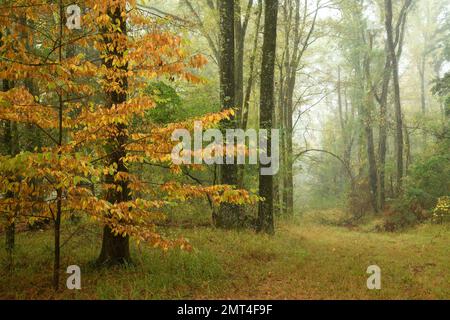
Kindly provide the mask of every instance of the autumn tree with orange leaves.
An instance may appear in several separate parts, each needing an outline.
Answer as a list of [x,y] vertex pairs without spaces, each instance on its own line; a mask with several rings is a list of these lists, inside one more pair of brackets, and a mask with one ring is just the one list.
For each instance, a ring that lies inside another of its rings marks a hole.
[[[180,123],[156,124],[144,116],[146,112],[155,107],[155,99],[144,91],[150,81],[166,77],[196,83],[202,81],[197,72],[207,61],[202,55],[189,55],[183,48],[183,40],[168,27],[167,21],[147,14],[137,7],[135,1],[109,0],[94,1],[88,0],[78,1],[77,5],[81,8],[81,29],[67,29],[66,24],[66,9],[73,1],[20,0],[16,1],[2,1],[0,57],[0,78],[6,85],[0,95],[0,120],[9,125],[24,124],[36,128],[42,135],[44,143],[30,151],[10,152],[0,158],[0,212],[8,227],[20,222],[44,218],[52,220],[54,228],[54,257],[53,286],[58,289],[60,271],[61,223],[72,214],[85,214],[104,227],[102,249],[97,262],[102,265],[130,263],[129,237],[166,250],[175,246],[188,249],[190,244],[184,239],[169,239],[160,234],[155,223],[164,219],[164,209],[174,203],[207,196],[216,206],[223,202],[242,204],[257,202],[257,197],[228,185],[210,185],[184,184],[169,180],[156,185],[143,181],[135,168],[135,164],[164,165],[176,174],[182,174],[182,167],[171,162],[171,152],[176,142],[171,141],[171,133],[178,128],[193,129],[193,121],[202,121],[204,128],[216,126],[221,120],[229,118],[233,113],[230,109]],[[29,82],[40,89],[36,92],[30,92]],[[142,120],[139,126],[132,125],[134,119]],[[202,169],[202,165],[190,165],[194,169]]]

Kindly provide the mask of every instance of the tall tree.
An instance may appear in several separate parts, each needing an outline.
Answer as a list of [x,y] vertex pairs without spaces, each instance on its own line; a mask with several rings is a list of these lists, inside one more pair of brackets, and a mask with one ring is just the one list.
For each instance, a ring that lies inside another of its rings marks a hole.
[[[223,111],[224,110],[236,107],[235,74],[235,19],[234,14],[235,10],[234,1],[224,0],[219,0],[219,21],[220,37],[219,52],[220,86],[220,98]],[[228,228],[232,228],[238,226],[239,214],[239,207],[235,205],[227,203],[223,203],[213,218],[214,223],[217,227]],[[223,184],[236,185],[238,181],[237,165],[224,163],[220,168],[221,182]],[[232,129],[236,128],[235,118],[233,117],[222,122],[222,129]]]
[[241,122],[240,127],[245,130],[247,127],[250,104],[250,99],[256,76],[255,75],[255,67],[257,55],[260,29],[262,13],[263,9],[262,0],[258,0],[257,13],[255,28],[255,35],[254,35],[252,52],[250,57],[248,77],[245,92],[242,109]]
[[379,143],[378,148],[379,170],[379,206],[382,211],[384,209],[386,196],[385,195],[385,175],[386,165],[387,143],[387,117],[389,86],[392,72],[391,67],[391,63],[390,56],[388,53],[387,45],[386,44],[385,53],[385,64],[383,74],[381,89],[381,94],[379,95],[375,92],[375,97],[379,105],[380,124],[379,125]]
[[364,58],[364,63],[363,67],[364,71],[365,85],[364,91],[366,92],[366,96],[361,107],[362,113],[363,124],[367,141],[367,154],[369,165],[369,181],[372,206],[375,212],[378,212],[378,174],[376,161],[372,117],[374,106],[374,97],[371,72],[371,58],[373,46],[373,35],[369,33],[367,36],[368,40],[367,48],[367,52]]
[[[378,148],[379,170],[379,205],[380,209],[383,209],[385,205],[386,193],[385,189],[386,185],[385,178],[386,165],[387,143],[388,103],[389,90],[393,72],[389,47],[389,43],[385,39],[384,57],[385,55],[385,64],[383,69],[382,78],[378,91],[375,88],[374,92],[375,98],[379,105],[379,143]],[[397,57],[397,62],[400,58],[402,53],[406,26],[406,19],[407,17],[409,4],[405,2],[401,10],[396,22],[394,39],[395,49]]]
[[[7,218],[7,223],[5,235],[5,246],[7,254],[8,262],[7,269],[12,270],[13,266],[13,256],[15,244],[15,218],[16,212],[15,208],[11,208],[11,214]],[[6,119],[4,133],[3,142],[6,148],[6,154],[12,156],[16,155],[18,151],[17,144],[17,126],[15,122]],[[12,82],[8,80],[2,80],[2,91],[6,92],[12,88]],[[14,192],[10,191],[6,193],[6,198],[14,198]]]
[[[252,12],[253,0],[248,0],[245,12],[244,19],[242,19],[242,15],[241,0],[235,0],[235,12],[234,16],[235,22],[235,102],[237,114],[236,118],[236,127],[242,128],[243,118],[242,120],[244,104],[244,67],[245,45],[245,41],[251,13]],[[244,184],[244,179],[245,165],[238,165],[237,170],[237,184],[241,189]]]
[[[127,101],[128,80],[126,75],[128,68],[128,64],[124,58],[128,47],[122,45],[127,35],[126,12],[126,1],[118,1],[117,5],[113,6],[107,10],[107,14],[113,23],[104,29],[104,39],[106,51],[104,54],[103,65],[109,70],[114,70],[117,74],[112,75],[107,81],[115,81],[118,85],[116,89],[106,91],[106,104],[108,108],[113,108]],[[114,178],[118,174],[128,174],[128,169],[124,162],[126,154],[125,146],[128,139],[127,132],[127,128],[123,123],[115,124],[110,137],[106,148],[108,153],[107,166],[115,166],[117,171],[106,176],[104,181],[108,184],[115,185],[115,187],[107,191],[106,200],[111,203],[118,204],[131,201],[129,185],[129,181],[125,179],[118,181]],[[127,263],[131,261],[129,246],[129,236],[115,233],[110,226],[105,225],[103,232],[103,239],[101,251],[97,262],[100,264],[106,264],[110,265]]]
[[322,8],[320,0],[316,1],[311,11],[310,8],[310,1],[290,0],[292,1],[285,1],[281,5],[284,29],[283,50],[281,54],[281,60],[279,64],[279,72],[280,76],[278,92],[278,98],[280,121],[282,135],[281,142],[282,176],[281,180],[282,188],[282,208],[285,215],[293,216],[293,194],[294,190],[293,181],[293,113],[296,106],[294,103],[294,96],[297,77],[301,60],[309,46],[314,41],[313,37],[319,11]]
[[[370,195],[370,204],[375,212],[378,211],[377,199],[378,191],[378,179],[373,129],[374,97],[372,86],[372,76],[371,72],[374,36],[371,30],[368,30],[367,22],[364,18],[364,2],[361,1],[347,6],[343,6],[344,15],[349,23],[348,33],[343,40],[347,54],[346,58],[349,62],[357,82],[354,87],[354,92],[352,96],[352,104],[356,106],[358,111],[358,119],[361,130],[359,135],[360,143],[359,147],[361,159],[367,159],[367,161],[361,161],[360,172],[362,173],[366,168],[365,164],[368,163],[368,178],[369,186],[368,191]],[[364,148],[366,152],[364,156]]]
[[[0,194],[14,194],[13,198],[0,197],[0,212],[5,218],[17,213],[16,221],[24,222],[41,216],[54,221],[54,286],[58,289],[59,282],[61,238],[59,232],[68,211],[86,214],[106,227],[99,263],[114,264],[129,261],[128,236],[165,249],[173,246],[190,247],[183,239],[167,240],[158,233],[155,222],[162,220],[163,208],[176,202],[208,195],[215,206],[224,202],[241,203],[255,203],[256,197],[226,185],[216,186],[198,186],[169,181],[153,183],[142,181],[135,164],[170,165],[175,173],[182,171],[182,164],[171,163],[175,143],[171,138],[175,129],[193,127],[193,120],[162,126],[147,119],[146,113],[156,105],[154,97],[147,94],[144,89],[150,79],[157,77],[178,78],[197,83],[201,80],[191,71],[204,65],[206,61],[202,55],[188,56],[182,48],[181,37],[164,28],[155,19],[126,8],[126,1],[100,2],[86,0],[86,6],[92,8],[83,17],[84,34],[80,36],[65,30],[63,0],[39,4],[39,10],[29,10],[27,0],[9,2],[0,18],[2,26],[14,25],[9,35],[2,34],[2,57],[0,67],[2,80],[15,81],[19,84],[32,77],[39,89],[40,97],[34,97],[25,86],[18,85],[0,94],[0,120],[36,126],[52,144],[43,148],[33,148],[28,152],[0,156]],[[229,111],[197,118],[206,125],[214,126],[231,115]],[[35,52],[20,35],[25,28],[29,39],[40,46]],[[15,26],[20,13],[26,14],[30,24]],[[67,54],[67,46],[76,45],[79,52],[88,54]],[[127,26],[139,27],[139,32],[127,34]],[[136,127],[136,118],[146,123]],[[133,96],[126,95],[132,90]]]
[[[387,38],[388,52],[391,61],[393,81],[394,97],[394,105],[396,129],[395,139],[396,161],[396,189],[397,193],[401,192],[404,169],[403,156],[404,139],[403,138],[403,119],[400,93],[399,70],[398,58],[396,48],[393,24],[393,9],[392,0],[385,0],[385,25]],[[407,11],[412,4],[412,0],[405,0],[405,3],[402,9]]]
[[[272,119],[275,109],[274,91],[275,63],[277,31],[278,7],[278,0],[265,0],[264,34],[262,52],[261,76],[260,85],[260,130],[264,129],[268,131],[267,138],[267,153],[271,154],[271,139]],[[265,199],[259,203],[258,214],[258,231],[270,234],[274,234],[273,211],[273,175],[261,175],[259,179],[259,195]],[[261,163],[259,167],[265,167]]]
[[235,89],[236,93],[235,94],[236,104],[239,117],[242,113],[243,104],[244,100],[244,57],[245,41],[251,13],[252,12],[253,0],[248,0],[245,12],[244,19],[241,18],[242,14],[241,4],[241,0],[235,0],[235,12],[234,16],[235,20]]

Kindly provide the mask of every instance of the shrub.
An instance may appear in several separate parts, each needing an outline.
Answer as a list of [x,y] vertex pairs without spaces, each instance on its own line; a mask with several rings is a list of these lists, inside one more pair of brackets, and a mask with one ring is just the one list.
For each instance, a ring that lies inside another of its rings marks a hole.
[[449,196],[445,196],[438,199],[438,202],[433,212],[432,218],[433,222],[439,223],[443,223],[445,221],[450,221],[450,198]]
[[414,203],[421,206],[422,208],[430,210],[434,208],[437,202],[438,198],[448,195],[448,191],[450,190],[450,153],[440,154],[431,156],[415,164],[412,168],[409,176],[406,182],[406,186],[404,198],[408,203]]
[[359,180],[356,182],[355,189],[349,193],[347,201],[347,207],[351,213],[354,220],[359,220],[365,215],[373,210],[371,203],[371,199],[369,183],[368,184],[367,178],[363,180]]
[[383,228],[387,231],[392,231],[410,226],[424,221],[430,218],[437,219],[442,216],[439,210],[435,218],[435,214],[438,202],[441,203],[440,208],[443,208],[441,199],[449,198],[447,196],[450,189],[450,155],[442,145],[438,145],[434,154],[419,161],[412,166],[408,176],[405,181],[405,187],[403,195],[392,203],[390,209],[385,216],[385,222]]

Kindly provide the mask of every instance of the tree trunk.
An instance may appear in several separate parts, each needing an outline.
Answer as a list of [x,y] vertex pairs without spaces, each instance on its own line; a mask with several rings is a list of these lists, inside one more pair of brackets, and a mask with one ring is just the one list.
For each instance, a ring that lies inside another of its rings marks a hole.
[[425,87],[426,87],[425,79],[426,59],[426,55],[422,53],[421,61],[419,67],[420,82],[421,92],[421,110],[424,115],[426,114],[426,91]]
[[[5,247],[7,255],[7,270],[13,270],[14,260],[15,234],[15,230],[14,213],[12,213],[8,216],[8,220],[5,233]],[[6,153],[11,156],[17,155],[17,145],[14,140],[15,132],[16,128],[15,124],[11,121],[7,120],[5,124],[4,140],[4,144],[6,147]],[[8,80],[3,80],[2,89],[3,92],[9,91],[12,87],[12,83]],[[6,198],[12,198],[15,196],[11,191],[6,194]]]
[[391,66],[390,56],[386,47],[386,52],[384,72],[383,76],[382,89],[381,96],[377,99],[380,108],[379,141],[378,155],[379,161],[379,207],[382,211],[385,206],[386,196],[385,185],[386,187],[385,176],[386,161],[387,143],[387,109],[388,99],[389,85],[392,73]]
[[405,122],[404,124],[404,133],[405,139],[406,157],[406,164],[405,162],[406,168],[406,173],[408,173],[409,169],[410,166],[412,162],[411,145],[410,140],[410,136],[408,128]]
[[402,191],[403,169],[403,148],[404,144],[403,139],[403,125],[399,78],[399,74],[398,61],[395,48],[392,24],[393,17],[392,8],[392,0],[385,0],[386,22],[385,20],[386,27],[387,39],[393,74],[394,98],[395,110],[396,132],[395,138],[396,152],[396,165],[397,169],[396,180],[396,193],[397,195]]
[[[220,73],[220,96],[222,109],[228,109],[236,106],[235,75],[235,34],[234,1],[224,0],[219,0],[219,14],[220,44],[219,49],[220,57],[219,61]],[[239,206],[232,204],[222,203],[219,209],[213,217],[213,221],[216,227],[225,228],[234,228],[239,226],[239,220],[240,210]],[[231,185],[237,185],[238,179],[237,164],[223,164],[220,169],[221,183]],[[223,130],[236,128],[236,120],[234,117],[229,120],[225,120],[220,123]]]
[[[245,39],[247,31],[247,28],[253,4],[253,0],[249,0],[243,22],[241,18],[241,0],[235,0],[235,56],[235,94],[237,110],[237,117],[236,126],[245,130],[245,128],[241,126],[244,122],[241,118],[243,114],[244,102],[244,57]],[[244,183],[245,165],[238,165],[238,173],[237,184],[239,188],[244,188]]]
[[[31,152],[36,148],[41,151],[42,145],[42,139],[41,130],[32,124],[27,122],[26,126],[29,134],[26,140],[25,148],[24,149]],[[39,88],[37,84],[32,77],[24,79],[24,84],[29,93],[35,97],[39,96]],[[28,42],[27,40],[25,45],[28,52],[32,52],[36,44]],[[24,14],[21,18],[21,24],[26,25],[34,23],[28,20]],[[27,31],[21,32],[21,37],[26,40],[27,37]]]
[[[280,65],[280,90],[279,94],[280,104],[280,113],[282,118],[281,153],[282,170],[281,171],[283,186],[282,190],[283,204],[282,208],[283,212],[286,216],[293,216],[293,196],[294,192],[293,179],[293,159],[292,155],[293,149],[293,126],[292,117],[295,106],[293,100],[298,69],[302,56],[310,44],[310,39],[314,31],[317,15],[320,7],[316,6],[314,14],[308,11],[308,5],[306,1],[303,7],[304,13],[300,17],[301,5],[301,0],[294,1],[284,2],[282,6],[285,27],[284,34],[284,44],[285,48]],[[307,19],[310,14],[311,18],[311,25],[308,30],[305,30]]]
[[[115,235],[109,226],[105,226],[103,232],[103,239],[101,251],[97,263],[100,265],[114,265],[130,263],[131,261],[129,246],[129,236],[120,234]],[[123,161],[126,151],[124,146],[128,138],[126,131],[126,126],[117,123],[116,128],[117,134],[111,137],[108,144],[109,152],[108,165],[117,164],[117,172],[129,172]],[[112,204],[129,201],[131,198],[129,194],[128,181],[115,181],[114,174],[106,176],[105,181],[108,184],[113,184],[121,187],[109,190],[106,196],[106,200]],[[128,80],[125,76],[120,79],[121,85],[121,90],[107,93],[107,104],[109,107],[126,102],[127,98],[126,90],[128,89]],[[125,10],[125,1],[121,1],[114,9],[108,9],[108,14],[113,21],[118,21],[121,30],[115,31],[119,35],[126,36],[127,32],[126,19],[120,14]],[[108,49],[106,53],[108,56],[113,55],[117,56],[119,61],[123,58],[125,51],[117,48]],[[123,70],[127,70],[129,66],[125,65],[115,68],[112,64],[112,59],[103,62],[108,69],[117,68]],[[106,44],[111,41],[109,37],[105,37]]]
[[[268,131],[267,152],[271,154],[271,139],[272,117],[275,110],[274,99],[274,82],[275,62],[276,48],[277,26],[278,0],[265,0],[265,17],[264,36],[262,54],[260,94],[260,130],[264,129]],[[273,213],[273,175],[260,175],[259,184],[259,195],[264,198],[264,201],[260,201],[258,213],[258,231],[270,234],[274,234]],[[265,167],[261,163],[260,168]]]
[[235,11],[234,16],[235,44],[235,105],[237,106],[238,110],[237,114],[240,116],[244,97],[243,85],[244,67],[244,48],[245,34],[242,26],[241,15],[241,0],[234,0],[234,9]]
[[371,193],[371,198],[372,206],[375,212],[378,212],[378,202],[377,198],[378,192],[377,190],[378,186],[378,180],[377,182],[378,177],[376,161],[375,156],[375,150],[374,145],[373,130],[370,124],[365,125],[365,130],[367,142],[367,150],[369,165],[369,178]]
[[[343,141],[343,161],[347,167],[350,167],[351,155],[352,148],[351,129],[348,125],[349,124],[348,117],[348,111],[349,113],[348,107],[347,98],[345,94],[343,98],[342,89],[341,69],[339,65],[338,70],[338,81],[337,85],[338,103],[339,120],[340,124],[342,137]],[[345,117],[344,114],[344,104],[343,100],[345,100]]]
[[[379,159],[380,163],[379,174],[379,204],[381,209],[384,209],[386,196],[385,169],[386,160],[387,138],[387,119],[388,97],[390,80],[394,71],[391,59],[391,48],[392,42],[387,39],[385,50],[386,54],[381,96],[376,98],[380,106],[380,117],[379,140]],[[394,51],[396,51],[397,61],[397,65],[402,53],[407,15],[408,14],[408,10],[412,3],[412,0],[406,0],[403,5],[396,26],[395,30]],[[392,41],[394,37],[392,34],[392,10],[390,10],[389,15],[391,34]]]
[[250,59],[249,72],[248,77],[243,103],[241,121],[241,128],[245,130],[247,128],[248,118],[248,114],[250,106],[250,99],[254,82],[255,74],[255,62],[257,54],[259,35],[260,29],[260,25],[262,13],[262,0],[258,0],[258,7],[255,30],[255,36],[253,42],[253,46],[252,53]]
[[[424,117],[425,117],[426,113],[426,81],[425,77],[426,67],[426,55],[425,51],[422,55],[421,60],[419,67],[420,82],[421,98],[421,110]],[[425,129],[422,136],[423,140],[423,148],[426,148],[427,140],[427,136],[426,131]]]
[[[365,69],[364,74],[366,82],[366,86],[363,91],[366,92],[365,106],[362,106],[363,116],[362,115],[363,124],[367,141],[367,154],[369,165],[369,179],[371,199],[372,206],[375,212],[378,212],[378,173],[375,152],[372,119],[372,115],[374,107],[374,98],[375,98],[372,86],[371,69],[371,59],[370,55],[370,51],[365,58],[364,69]],[[369,35],[369,48],[371,52],[373,48],[373,39],[371,35]]]
[[293,133],[293,125],[292,121],[293,111],[293,98],[296,79],[296,67],[290,65],[290,74],[286,86],[285,91],[284,113],[283,111],[285,126],[285,142],[284,165],[285,163],[284,174],[284,185],[283,192],[284,212],[286,216],[293,216],[293,159],[292,155],[293,149],[292,145]]

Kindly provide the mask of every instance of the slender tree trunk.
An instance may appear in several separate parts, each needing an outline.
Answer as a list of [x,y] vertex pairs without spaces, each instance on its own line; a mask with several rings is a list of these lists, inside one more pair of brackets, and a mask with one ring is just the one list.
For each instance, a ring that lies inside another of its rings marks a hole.
[[252,53],[250,58],[249,71],[247,83],[244,98],[242,111],[241,122],[241,128],[245,130],[247,128],[248,118],[248,114],[250,106],[250,99],[254,82],[255,76],[255,62],[257,55],[258,44],[262,12],[262,0],[258,0],[258,7],[255,30],[255,36],[253,42],[253,46]]
[[244,30],[242,26],[241,11],[241,0],[234,0],[234,9],[235,11],[234,16],[235,44],[235,103],[238,109],[238,113],[240,116],[242,108],[244,96],[243,86],[244,76],[244,45],[245,37]]
[[[282,191],[282,189],[280,189],[280,180],[281,174],[277,174],[273,176],[273,215],[278,217],[281,213],[281,205],[280,201],[281,199],[281,195],[280,191]],[[273,124],[272,124],[274,128],[279,128],[280,126],[281,121],[279,111],[279,109],[275,107],[275,111],[273,114]]]
[[[32,151],[36,148],[41,151],[42,145],[42,139],[41,130],[29,122],[26,126],[28,133],[27,141],[24,149],[28,151]],[[39,94],[39,89],[36,83],[34,82],[32,77],[24,79],[24,84],[29,93],[33,95],[33,97],[37,97]],[[21,34],[21,38],[25,40],[26,42],[25,46],[27,51],[31,52],[35,46],[35,44],[28,41],[26,41],[27,37],[27,31],[22,31]],[[28,20],[24,14],[20,19],[22,24],[25,26],[34,22]]]
[[[346,166],[350,167],[351,152],[352,148],[351,129],[348,125],[348,112],[349,112],[347,104],[347,98],[342,96],[342,89],[341,69],[339,65],[338,70],[338,80],[337,84],[338,104],[339,119],[341,130],[342,137],[343,141],[343,160]],[[345,117],[344,114],[344,105],[343,101],[345,98]]]
[[[124,236],[121,234],[115,235],[109,226],[105,226],[103,232],[103,238],[101,251],[97,261],[99,265],[118,265],[132,262],[131,261],[129,246],[129,235]],[[117,164],[117,172],[129,172],[122,159],[126,156],[126,151],[124,146],[128,139],[126,126],[117,123],[115,130],[116,134],[110,138],[108,147],[110,148],[109,153],[108,165]],[[106,200],[113,204],[131,200],[129,193],[128,181],[124,180],[119,182],[115,181],[114,174],[106,176],[105,181],[108,184],[113,184],[121,187],[109,190],[106,196]],[[125,5],[125,1],[121,1],[113,8],[108,9],[108,14],[113,21],[117,21],[121,29],[116,31],[119,37],[127,36],[127,29],[126,20],[122,15],[122,11],[126,10]],[[124,75],[120,80],[121,86],[120,90],[107,93],[107,104],[109,107],[126,102],[127,98],[128,80]],[[113,49],[107,49],[107,55],[113,55],[117,56],[119,61],[123,58],[126,50],[120,49],[113,45]],[[113,69],[112,59],[103,62],[107,68]],[[117,68],[122,71],[127,70],[129,66],[126,64]],[[105,42],[111,44],[111,38],[105,36]]]
[[[345,120],[347,127],[346,133],[348,138],[347,145],[347,146],[344,153],[344,161],[350,169],[351,165],[351,158],[353,147],[353,140],[354,142],[353,133],[354,133],[353,129],[353,125],[355,117],[355,109],[353,105],[349,108],[348,103],[349,105],[347,98],[346,90],[344,90],[345,112]],[[350,119],[349,117],[348,115],[350,115]]]
[[[279,173],[273,176],[273,215],[278,217],[282,214],[283,210],[282,204],[283,186],[284,184],[282,171],[284,166],[280,166]],[[282,96],[278,96],[278,98],[274,98],[274,100],[281,99],[277,102],[273,102],[275,103],[275,109],[273,115],[273,122],[272,126],[275,128],[279,128],[282,139],[281,129],[283,125],[283,113],[281,109],[281,100]],[[280,86],[277,93],[276,91],[277,89],[275,86],[275,95],[279,95],[282,91],[282,83],[283,69],[281,66],[279,69],[280,74],[279,79]],[[282,155],[283,150],[282,149],[283,144],[282,141],[279,147],[279,159],[280,163],[283,163],[284,159]],[[261,13],[262,11],[262,1],[261,3]]]
[[[426,56],[425,51],[422,55],[419,67],[420,82],[421,98],[421,110],[424,117],[425,117],[426,113],[426,81],[425,77],[426,67]],[[425,130],[422,135],[423,141],[423,148],[426,148],[427,141],[427,137],[426,130]]]
[[385,208],[386,194],[385,187],[386,189],[385,174],[386,163],[387,141],[387,109],[388,99],[389,85],[391,77],[392,72],[391,67],[390,55],[388,54],[388,50],[386,47],[386,58],[383,77],[382,88],[381,96],[377,99],[380,107],[379,142],[378,154],[379,162],[379,206],[382,211]]
[[[375,152],[372,115],[374,107],[374,97],[375,97],[372,86],[371,69],[371,62],[370,51],[365,60],[364,68],[365,70],[364,74],[366,78],[366,88],[364,88],[364,92],[368,92],[366,94],[365,106],[362,106],[363,114],[362,121],[363,119],[363,124],[367,141],[367,155],[369,163],[369,180],[372,206],[375,212],[378,212],[378,173]],[[369,35],[369,48],[372,52],[373,44],[373,39],[371,35]]]
[[343,112],[342,91],[341,72],[341,68],[342,67],[338,66],[338,78],[337,85],[338,103],[339,121],[344,142],[344,146],[346,143],[346,124],[344,120]]
[[[237,127],[243,122],[240,118],[242,113],[244,94],[243,81],[244,83],[244,44],[245,36],[244,31],[242,26],[241,11],[241,0],[233,0],[235,13],[234,14],[235,46],[235,107],[237,107],[236,125]],[[244,177],[245,165],[237,165],[237,183],[238,188],[244,188]]]
[[280,95],[282,120],[282,135],[281,139],[282,168],[281,172],[283,179],[283,213],[287,216],[293,216],[293,196],[294,192],[293,177],[293,159],[292,155],[293,149],[293,124],[292,119],[294,108],[293,98],[299,64],[303,55],[310,43],[310,39],[314,31],[319,7],[317,6],[313,15],[311,15],[311,25],[308,30],[304,29],[309,15],[307,1],[304,2],[303,9],[303,15],[300,17],[301,5],[301,0],[283,2],[282,8],[285,26],[285,36],[284,40],[285,44],[285,49],[282,56],[282,60],[280,68]]
[[[260,93],[260,130],[264,129],[268,131],[267,152],[271,154],[271,140],[272,118],[275,109],[274,100],[274,83],[275,61],[276,49],[277,27],[278,0],[265,0],[265,17],[264,36],[262,54]],[[260,175],[259,184],[259,195],[264,198],[264,201],[260,201],[258,213],[258,231],[270,234],[274,234],[273,213],[273,175]],[[260,168],[265,167],[261,163]]]
[[378,186],[378,182],[377,180],[378,176],[376,163],[374,143],[373,130],[371,125],[366,125],[365,130],[367,142],[367,149],[369,164],[369,178],[371,193],[371,198],[372,206],[375,212],[378,212],[378,203],[377,198],[378,192],[377,190]]
[[407,173],[412,162],[411,145],[410,140],[410,136],[408,128],[405,122],[404,125],[404,133],[405,139],[406,157],[406,164],[405,162],[406,168],[405,167]]
[[426,114],[426,91],[425,86],[426,88],[425,78],[426,60],[426,56],[427,55],[423,54],[422,55],[419,68],[420,81],[421,93],[421,110],[424,115]]
[[[380,163],[379,174],[379,181],[380,191],[379,200],[380,208],[384,210],[386,195],[385,168],[386,160],[387,138],[387,119],[388,97],[390,81],[394,72],[391,59],[392,49],[392,41],[389,41],[389,37],[387,38],[385,50],[386,54],[381,96],[376,98],[380,106],[380,118],[379,141],[379,159]],[[394,41],[393,47],[396,52],[397,62],[397,66],[403,50],[403,46],[407,14],[412,2],[411,0],[405,0],[398,19],[395,30],[395,41],[392,32],[392,10],[387,11],[390,22],[390,39]],[[390,4],[391,9],[392,5]]]
[[[284,214],[287,216],[293,216],[293,154],[292,156],[293,146],[292,142],[293,138],[293,125],[292,121],[293,113],[293,98],[296,81],[297,65],[293,60],[287,64],[285,72],[287,73],[284,91],[283,107],[284,137],[284,154],[283,159],[284,159],[283,182],[283,192]],[[295,56],[296,49],[293,54]]]
[[[56,204],[56,214],[54,218],[54,257],[53,280],[53,286],[55,290],[59,290],[60,272],[60,231],[62,211],[62,204],[63,190],[60,186],[56,191],[57,195]],[[58,147],[61,148],[63,140],[63,93],[61,89],[58,92]],[[63,5],[62,0],[59,0],[59,37],[58,58],[58,62],[61,66],[62,60],[63,29],[64,17],[64,9]],[[60,158],[62,153],[58,150],[58,158]]]
[[[14,258],[15,236],[15,223],[14,221],[15,215],[13,211],[7,218],[8,219],[5,234],[5,246],[7,257],[7,269],[11,271],[14,265]],[[17,145],[14,138],[16,135],[15,131],[17,130],[15,123],[11,121],[7,120],[5,124],[4,140],[4,144],[6,148],[6,153],[11,156],[17,155]],[[3,92],[9,91],[12,87],[11,81],[7,80],[3,80],[2,87]],[[9,192],[6,194],[6,198],[13,198],[14,196],[13,192]]]
[[403,149],[404,145],[403,136],[403,125],[399,78],[399,74],[398,61],[394,41],[392,22],[393,18],[392,7],[392,0],[385,0],[386,22],[385,20],[386,27],[387,39],[393,74],[394,98],[395,111],[396,133],[395,137],[396,153],[396,165],[397,169],[396,180],[396,194],[400,193],[402,189],[403,172],[404,168],[403,161]]
[[[252,11],[253,0],[248,0],[248,2],[243,22],[240,15],[242,11],[241,7],[241,0],[235,0],[235,56],[235,94],[237,110],[237,116],[236,127],[246,129],[240,125],[244,124],[242,119],[244,104],[244,55],[245,41],[249,19]],[[244,188],[244,184],[245,164],[243,165],[238,165],[238,179],[237,184],[239,188]]]
[[293,148],[292,142],[293,136],[293,125],[292,121],[293,111],[293,98],[296,79],[296,66],[290,66],[288,81],[287,80],[286,87],[284,108],[285,136],[284,134],[285,142],[285,148],[284,161],[285,159],[283,196],[284,208],[284,212],[288,217],[293,216],[293,154],[292,156]]
[[[220,97],[222,105],[222,109],[228,109],[236,106],[235,75],[235,34],[234,1],[224,0],[219,0],[219,15],[220,43],[219,48],[220,60],[219,64],[220,74]],[[239,226],[239,220],[240,210],[239,206],[233,204],[223,203],[220,207],[215,216],[213,216],[213,221],[216,227],[225,228],[234,228]],[[220,167],[221,184],[237,185],[238,181],[238,168],[236,164],[225,164]],[[236,119],[232,118],[229,120],[224,120],[221,124],[223,130],[236,128]]]
[[[279,119],[280,141],[279,151],[280,161],[280,168],[279,173],[277,178],[278,188],[278,193],[276,196],[275,201],[279,204],[279,208],[280,214],[284,215],[286,211],[285,200],[285,166],[286,168],[285,161],[286,148],[285,139],[285,133],[286,127],[285,120],[284,85],[285,81],[284,68],[284,61],[286,58],[287,52],[289,49],[287,40],[285,39],[284,51],[282,55],[282,60],[279,66],[279,78],[278,95],[277,112]],[[285,32],[287,35],[288,31]]]

